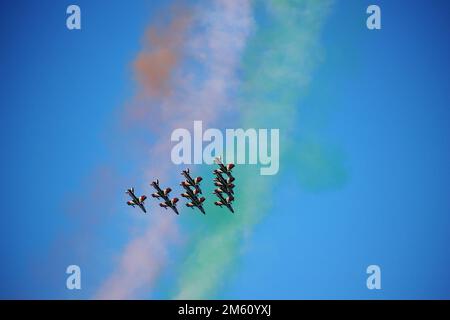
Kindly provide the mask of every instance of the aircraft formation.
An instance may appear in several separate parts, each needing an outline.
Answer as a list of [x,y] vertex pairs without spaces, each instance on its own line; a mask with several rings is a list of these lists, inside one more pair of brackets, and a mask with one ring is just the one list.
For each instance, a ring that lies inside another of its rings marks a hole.
[[[213,179],[215,187],[213,194],[219,199],[213,203],[220,207],[225,207],[233,213],[235,213],[231,203],[234,201],[234,183],[235,179],[232,175],[232,170],[235,164],[223,164],[219,156],[214,162],[219,166],[213,172],[215,178]],[[193,179],[188,168],[180,173],[185,178],[179,185],[185,190],[180,196],[187,199],[186,207],[196,208],[206,215],[203,205],[205,198],[199,184],[203,180],[200,176]],[[156,191],[150,195],[160,201],[159,205],[166,209],[170,209],[178,215],[177,203],[180,201],[177,197],[170,198],[170,193],[172,189],[168,187],[163,189],[160,187],[158,178],[150,184]],[[137,206],[145,213],[147,212],[144,203],[147,198],[144,194],[139,197],[135,196],[134,188],[130,188],[125,192],[130,196],[131,200],[127,201],[128,205],[133,207]]]

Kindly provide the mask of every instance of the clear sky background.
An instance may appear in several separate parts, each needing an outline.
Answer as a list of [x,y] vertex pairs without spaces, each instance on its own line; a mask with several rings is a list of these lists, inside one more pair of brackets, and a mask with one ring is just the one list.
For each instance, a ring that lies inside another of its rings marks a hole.
[[[449,298],[450,169],[449,110],[450,4],[446,1],[351,1],[323,1],[327,13],[321,14],[322,6],[308,1],[287,1],[288,5],[313,12],[310,22],[289,25],[277,26],[276,14],[282,16],[283,8],[274,9],[262,2],[253,1],[248,9],[254,25],[242,48],[236,47],[238,84],[228,101],[240,107],[230,112],[227,125],[246,128],[258,123],[246,107],[251,101],[280,103],[275,118],[259,122],[275,127],[287,119],[292,122],[281,159],[280,174],[265,179],[266,191],[252,183],[251,171],[243,171],[240,185],[238,172],[237,191],[243,193],[235,215],[212,209],[205,217],[184,209],[179,217],[170,217],[179,234],[176,240],[161,238],[164,260],[151,280],[146,277],[146,268],[136,268],[145,280],[125,298],[164,298],[189,297],[239,299],[348,299]],[[67,2],[39,1],[3,3],[0,20],[1,49],[1,187],[0,298],[96,298],[120,265],[128,245],[172,213],[160,210],[152,199],[147,205],[151,213],[145,216],[126,206],[125,188],[134,185],[140,193],[150,194],[146,173],[166,162],[167,154],[149,160],[147,149],[166,139],[170,150],[170,136],[163,130],[150,130],[123,120],[127,106],[139,90],[132,64],[142,48],[146,28],[157,21],[164,26],[171,14],[165,1],[102,2],[78,0],[82,13],[82,31],[68,31],[65,25]],[[258,85],[255,69],[270,70],[270,53],[292,41],[293,56],[282,55],[276,64],[298,71],[265,88]],[[215,234],[236,236],[236,241],[223,245],[225,257],[202,258],[202,242],[216,241]],[[74,263],[82,268],[82,291],[70,291],[65,288],[65,267]],[[366,28],[366,7],[373,2],[382,8],[382,30],[372,32]],[[382,267],[382,291],[366,289],[366,267],[374,263]],[[205,267],[204,291],[188,291],[196,280],[195,266]],[[184,59],[179,69],[191,71],[199,82],[208,80],[191,60]],[[181,10],[207,11],[207,2],[185,1]],[[192,167],[208,179],[209,166]],[[206,60],[221,64],[221,60],[211,53]],[[176,94],[191,96],[193,92],[178,90]],[[169,164],[170,171],[179,172],[181,167]],[[261,214],[249,213],[253,203]],[[240,31],[238,27],[226,31],[233,35]],[[177,187],[171,176],[166,184]],[[196,46],[207,46],[211,43],[199,41]],[[144,247],[144,253],[156,249]],[[192,33],[202,35],[202,28]],[[153,257],[143,262],[153,264]],[[306,77],[306,84],[298,82]]]

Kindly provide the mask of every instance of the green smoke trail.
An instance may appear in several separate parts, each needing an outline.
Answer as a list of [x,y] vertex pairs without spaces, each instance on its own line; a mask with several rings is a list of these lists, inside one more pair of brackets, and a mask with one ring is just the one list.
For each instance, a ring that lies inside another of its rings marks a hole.
[[[312,73],[320,58],[319,36],[325,19],[330,10],[332,0],[275,0],[271,1],[255,1],[254,10],[258,24],[255,33],[249,42],[243,60],[243,81],[241,96],[239,100],[240,122],[237,127],[248,128],[280,128],[280,147],[281,171],[287,158],[301,159],[306,166],[311,164],[307,157],[292,155],[292,136],[295,131],[295,121],[298,117],[299,102],[307,92]],[[175,298],[184,299],[193,299],[212,298],[224,280],[225,274],[229,272],[236,257],[243,239],[271,207],[269,200],[274,180],[274,176],[260,176],[258,167],[246,166],[237,166],[234,172],[236,177],[236,189],[235,215],[224,213],[224,209],[218,209],[210,205],[206,208],[208,215],[201,226],[197,226],[196,233],[192,240],[193,245],[185,262],[180,268],[181,273],[179,291],[175,294]],[[322,157],[321,148],[316,148],[316,157]],[[319,166],[316,171],[324,169]]]

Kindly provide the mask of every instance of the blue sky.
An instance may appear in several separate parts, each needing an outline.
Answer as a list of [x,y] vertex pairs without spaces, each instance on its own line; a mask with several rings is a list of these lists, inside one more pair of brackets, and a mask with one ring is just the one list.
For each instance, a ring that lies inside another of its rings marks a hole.
[[[298,103],[312,108],[299,122],[314,128],[319,139],[341,156],[346,177],[329,187],[311,190],[298,183],[290,171],[282,171],[274,198],[279,200],[243,243],[237,265],[214,298],[364,298],[449,298],[448,254],[450,157],[448,125],[450,93],[448,79],[450,48],[447,40],[450,20],[448,3],[443,1],[376,1],[382,8],[382,31],[368,31],[365,25],[367,1],[336,1],[321,33],[323,58],[314,71],[308,94]],[[111,268],[111,261],[130,236],[129,228],[136,228],[136,219],[124,214],[120,206],[124,199],[114,200],[113,215],[101,218],[92,228],[101,236],[92,245],[96,253],[83,253],[87,245],[67,240],[68,235],[75,238],[81,218],[66,213],[65,208],[71,197],[83,197],[83,188],[88,188],[89,178],[97,168],[116,168],[121,182],[130,183],[140,173],[126,165],[137,155],[124,154],[124,139],[115,141],[109,134],[121,134],[116,127],[118,112],[134,91],[130,63],[138,53],[145,28],[163,5],[154,1],[137,1],[125,4],[77,1],[82,10],[82,31],[68,31],[65,27],[65,8],[71,3],[46,1],[4,5],[0,22],[2,46],[1,131],[2,157],[0,298],[90,298]],[[78,262],[82,265],[84,289],[80,292],[65,291],[65,265]],[[371,264],[381,265],[382,273],[382,291],[367,291],[365,268]],[[168,298],[176,268],[169,266],[152,297]],[[182,256],[175,247],[173,254],[174,263]],[[125,185],[111,193],[122,196]]]

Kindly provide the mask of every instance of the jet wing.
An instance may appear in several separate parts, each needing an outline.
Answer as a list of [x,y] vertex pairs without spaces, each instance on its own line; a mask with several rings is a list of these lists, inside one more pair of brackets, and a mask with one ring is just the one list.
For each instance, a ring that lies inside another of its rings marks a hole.
[[168,197],[165,201],[160,203],[159,205],[165,209],[170,208],[178,215],[179,215],[179,213],[177,209],[176,204],[178,202],[178,198],[173,198],[171,201]]

